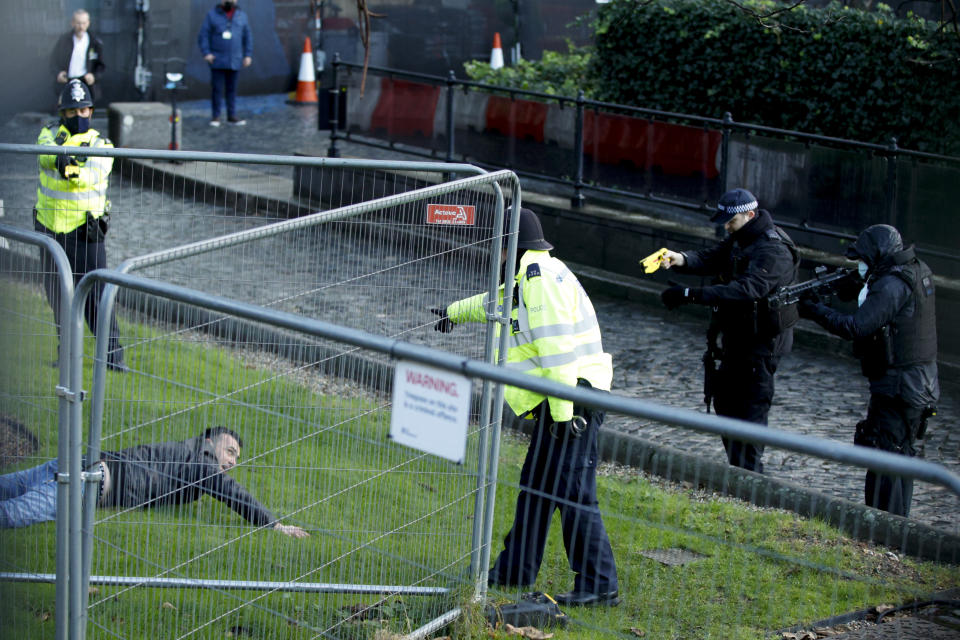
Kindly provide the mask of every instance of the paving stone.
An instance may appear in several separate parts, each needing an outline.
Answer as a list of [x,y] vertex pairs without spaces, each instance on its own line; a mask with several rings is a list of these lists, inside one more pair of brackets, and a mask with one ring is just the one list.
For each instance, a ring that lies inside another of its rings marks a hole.
[[856,630],[829,636],[833,640],[959,640],[960,632],[956,629],[918,618],[906,617],[877,625],[869,625]]

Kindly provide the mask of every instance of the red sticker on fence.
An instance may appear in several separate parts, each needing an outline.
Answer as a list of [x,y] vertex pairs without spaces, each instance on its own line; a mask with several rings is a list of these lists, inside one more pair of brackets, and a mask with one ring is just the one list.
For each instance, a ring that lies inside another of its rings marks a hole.
[[428,204],[426,222],[429,224],[439,224],[466,225],[473,226],[475,223],[475,206],[465,205]]

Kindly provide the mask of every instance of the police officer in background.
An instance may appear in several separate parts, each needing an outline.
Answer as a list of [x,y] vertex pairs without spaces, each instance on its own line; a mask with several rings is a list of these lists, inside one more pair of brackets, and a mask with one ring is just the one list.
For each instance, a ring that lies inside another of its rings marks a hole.
[[[76,284],[87,272],[107,266],[104,241],[108,226],[109,202],[106,195],[113,158],[84,155],[84,148],[112,148],[112,143],[90,127],[93,112],[90,91],[86,84],[77,78],[65,84],[58,103],[60,123],[45,126],[39,135],[38,144],[51,147],[52,154],[38,156],[39,180],[35,210],[35,228],[53,237],[64,250],[71,266]],[[43,251],[44,289],[52,307],[59,334],[60,306],[57,272],[49,255]],[[114,317],[110,328],[108,368],[118,371],[126,371],[122,349],[119,344],[117,324]],[[97,331],[97,308],[104,285],[99,282],[86,300],[85,317],[92,332]]]
[[[769,213],[759,208],[756,198],[747,190],[738,188],[723,194],[710,221],[724,225],[729,236],[713,247],[699,251],[681,252],[667,251],[660,263],[666,268],[676,268],[679,272],[716,277],[713,283],[704,287],[671,286],[662,293],[662,301],[669,310],[688,303],[707,305],[713,309],[708,336],[708,353],[704,357],[708,408],[711,394],[717,414],[766,425],[774,391],[774,377],[780,358],[792,349],[793,327],[798,317],[796,305],[789,305],[773,309],[766,304],[768,295],[797,279],[799,260],[793,240],[775,225]],[[722,438],[730,464],[761,473],[763,446]],[[718,370],[712,371],[717,358],[721,361]]]
[[[532,437],[521,472],[520,487],[513,524],[504,541],[504,548],[487,576],[490,586],[533,586],[541,564],[553,511],[560,509],[563,539],[570,567],[576,575],[573,591],[555,597],[557,603],[574,606],[619,605],[617,572],[610,543],[599,511],[596,491],[597,437],[605,413],[561,399],[510,386],[505,388],[505,400],[515,414],[534,421]],[[613,359],[603,351],[600,331],[592,303],[574,274],[559,260],[548,253],[554,247],[544,239],[539,218],[530,209],[520,209],[516,265],[506,266],[506,249],[502,253],[504,280],[512,273],[508,293],[513,299],[506,368],[566,384],[610,390]],[[488,299],[486,292],[432,311],[441,317],[434,329],[447,332],[459,323],[487,321]],[[498,303],[502,306],[504,290],[501,286]]]
[[[865,419],[857,424],[854,439],[855,444],[911,456],[915,455],[914,441],[923,435],[928,417],[934,413],[939,394],[934,285],[930,268],[917,258],[912,247],[905,249],[899,232],[892,226],[881,224],[866,228],[846,253],[847,257],[858,261],[859,274],[867,281],[858,298],[858,308],[853,314],[843,313],[811,299],[800,300],[800,315],[812,319],[832,333],[853,342],[854,352],[860,360],[863,375],[868,378],[871,395]],[[905,517],[909,514],[914,481],[907,477],[883,475],[867,470],[865,484],[865,504]]]

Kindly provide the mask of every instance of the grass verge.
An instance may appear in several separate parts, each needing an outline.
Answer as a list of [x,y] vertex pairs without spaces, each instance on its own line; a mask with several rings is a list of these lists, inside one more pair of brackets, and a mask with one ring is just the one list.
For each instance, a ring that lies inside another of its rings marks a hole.
[[[94,574],[322,583],[437,586],[453,589],[448,597],[129,587],[93,587],[90,597],[88,637],[387,638],[407,632],[453,607],[464,606],[474,614],[454,627],[455,637],[507,638],[506,630],[489,630],[468,600],[471,589],[468,572],[476,470],[424,456],[388,441],[389,405],[383,397],[331,381],[318,382],[316,374],[249,349],[226,348],[192,333],[122,322],[131,374],[108,374],[104,448],[114,450],[140,443],[185,438],[214,423],[240,427],[245,440],[244,463],[231,474],[285,521],[308,527],[312,537],[301,542],[253,526],[209,497],[188,505],[146,510],[101,510],[95,532]],[[573,624],[555,633],[562,638],[762,638],[774,630],[884,603],[897,603],[958,585],[957,567],[920,562],[850,539],[824,523],[661,482],[630,469],[604,466],[598,481],[601,507],[617,560],[623,604],[615,609],[569,609]],[[39,459],[56,452],[56,370],[49,366],[56,339],[48,332],[2,332],[0,411],[31,427],[40,440]],[[0,582],[0,639],[53,638],[53,585]],[[0,531],[0,570],[53,573],[55,525],[47,523],[23,529]],[[518,435],[503,435],[491,554],[510,526],[526,441]],[[558,594],[572,586],[556,516],[535,590]],[[42,297],[4,286],[3,295],[17,297],[20,317],[42,318],[48,312]],[[692,560],[674,567],[648,557],[651,551],[685,550]],[[478,443],[473,433],[467,459],[475,459]],[[33,458],[0,469],[2,473],[35,462]],[[517,594],[493,593],[492,598],[506,602]]]

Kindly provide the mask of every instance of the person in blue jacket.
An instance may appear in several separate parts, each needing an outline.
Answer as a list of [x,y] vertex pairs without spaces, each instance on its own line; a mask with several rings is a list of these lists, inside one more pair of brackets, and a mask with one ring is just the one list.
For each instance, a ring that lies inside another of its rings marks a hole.
[[251,66],[252,61],[253,41],[247,14],[240,8],[234,0],[224,0],[208,12],[198,35],[198,45],[205,60],[211,67],[211,105],[212,111],[211,126],[220,126],[221,98],[221,85],[225,91],[227,122],[234,125],[245,125],[245,121],[237,117],[235,107],[236,91],[239,69]]

